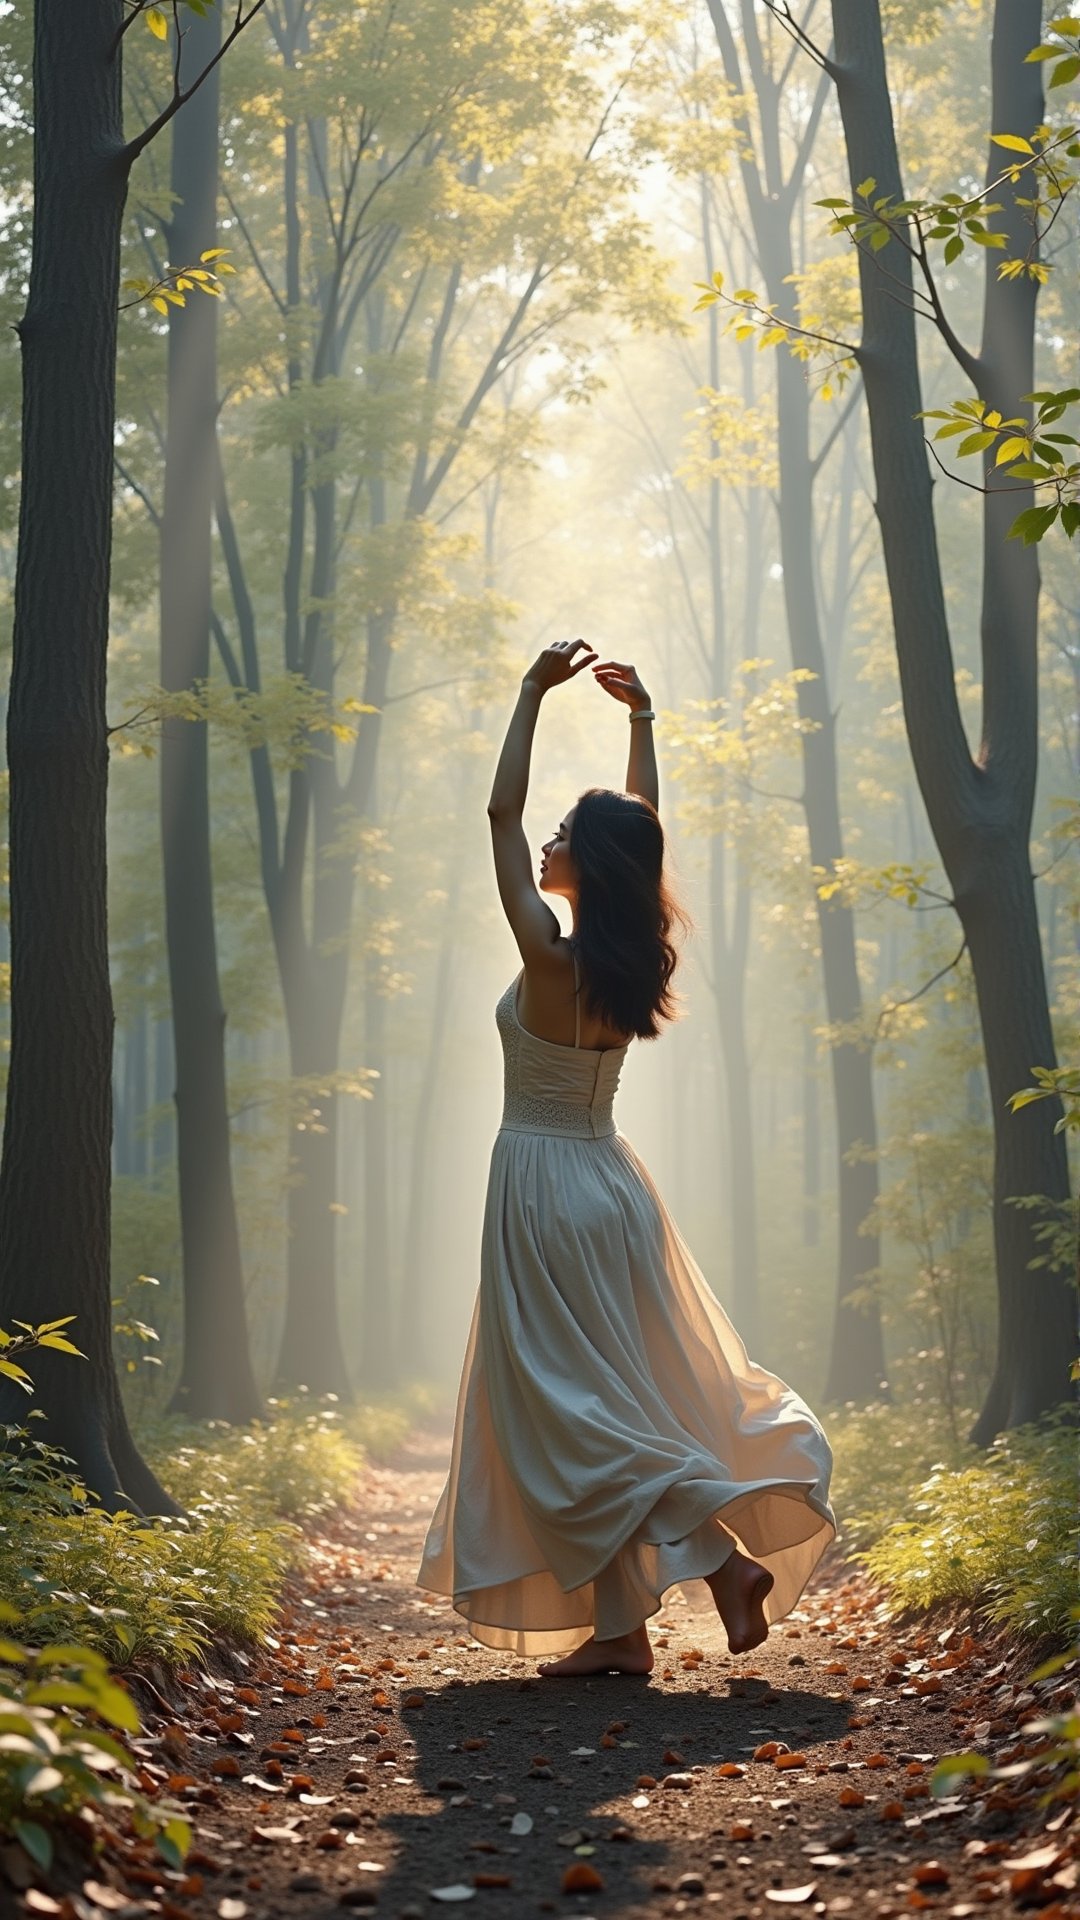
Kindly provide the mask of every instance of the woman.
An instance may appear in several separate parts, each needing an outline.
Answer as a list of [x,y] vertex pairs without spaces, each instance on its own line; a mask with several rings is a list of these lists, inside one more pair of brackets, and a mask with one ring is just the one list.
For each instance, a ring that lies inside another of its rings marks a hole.
[[[733,1654],[759,1646],[773,1621],[790,1611],[835,1530],[827,1498],[831,1455],[822,1430],[801,1399],[752,1361],[695,1264],[644,1167],[615,1127],[611,1103],[632,1037],[652,1038],[672,1012],[673,924],[680,916],[665,886],[650,699],[631,665],[602,661],[578,640],[547,646],[525,676],[497,767],[489,809],[499,894],[524,964],[496,1007],[505,1071],[505,1112],[493,1151],[483,1230],[480,1285],[463,1370],[448,1479],[429,1528],[417,1584],[450,1596],[479,1642],[523,1654],[560,1654],[539,1668],[547,1676],[650,1672],[654,1660],[645,1624],[669,1586],[698,1576],[708,1581]],[[533,735],[542,698],[590,666],[599,687],[631,709],[627,792],[589,790],[543,846],[537,891],[523,825]],[[541,893],[564,897],[574,918],[568,939]]]

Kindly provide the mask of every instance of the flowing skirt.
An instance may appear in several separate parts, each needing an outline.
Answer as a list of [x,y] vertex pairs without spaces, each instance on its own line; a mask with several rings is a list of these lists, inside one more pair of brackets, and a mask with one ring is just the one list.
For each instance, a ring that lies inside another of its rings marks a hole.
[[418,1577],[420,1587],[450,1596],[477,1641],[518,1654],[548,1656],[628,1632],[657,1610],[668,1586],[715,1571],[731,1551],[731,1538],[775,1576],[765,1615],[773,1622],[790,1612],[835,1530],[827,1496],[832,1452],[818,1422],[798,1394],[749,1359],[740,1337],[715,1299],[643,1164],[620,1133],[592,1140],[503,1128],[494,1143],[483,1227],[480,1281],[461,1378],[448,1478],[430,1525]]

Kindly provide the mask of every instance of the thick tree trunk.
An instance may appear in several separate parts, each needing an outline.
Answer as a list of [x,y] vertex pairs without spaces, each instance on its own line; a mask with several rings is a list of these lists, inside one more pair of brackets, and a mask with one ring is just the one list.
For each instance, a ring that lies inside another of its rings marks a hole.
[[[33,260],[26,316],[20,326],[23,360],[22,482],[9,719],[12,982],[12,1041],[0,1180],[0,1325],[77,1315],[71,1333],[88,1358],[36,1353],[31,1368],[48,1441],[65,1448],[105,1507],[177,1512],[137,1453],[128,1430],[111,1354],[109,1217],[113,1019],[108,960],[106,893],[107,738],[105,704],[120,226],[126,191],[118,36],[125,12],[119,0],[87,0],[74,19],[66,0],[36,0],[34,57],[35,138]],[[25,1398],[7,1389],[0,1396],[3,1418],[21,1417]]]
[[[225,1053],[225,1013],[220,992],[214,912],[206,723],[167,718],[161,743],[161,800],[166,937],[175,1042],[178,1169],[183,1262],[184,1338],[182,1369],[169,1408],[193,1418],[245,1423],[263,1411],[251,1366],[239,1235],[232,1178]],[[217,300],[194,292],[183,309],[170,308],[168,352],[168,409],[160,567],[162,685],[169,691],[186,691],[210,676],[211,540],[217,401]],[[171,263],[193,266],[217,238],[219,67],[174,119],[171,188],[175,200],[167,230]],[[184,74],[208,68],[221,42],[221,12],[212,6],[205,15],[184,20]]]
[[[1054,1135],[1057,1102],[1037,1102],[1014,1117],[1004,1103],[1027,1081],[1032,1064],[1053,1066],[1054,1054],[1028,846],[1037,756],[1035,555],[1003,537],[1024,496],[986,499],[983,635],[984,737],[976,760],[969,753],[959,710],[925,453],[909,258],[896,244],[887,250],[888,278],[867,252],[859,254],[864,330],[859,354],[867,395],[882,541],[890,592],[906,723],[919,785],[969,946],[976,984],[995,1127],[994,1223],[999,1303],[999,1346],[996,1373],[972,1438],[987,1444],[999,1430],[1040,1415],[1069,1395],[1068,1362],[1076,1350],[1075,1304],[1063,1279],[1031,1270],[1036,1217],[1009,1206],[1013,1195],[1040,1193],[1057,1202],[1068,1196],[1064,1138]],[[903,198],[877,0],[832,0],[836,77],[852,186],[871,175],[879,193]],[[1029,390],[1033,296],[1022,282],[998,283],[990,261],[982,357],[965,356],[965,367],[978,389],[1009,414],[1021,412],[1016,393]],[[994,28],[992,126],[1028,136],[1042,116],[1039,68],[1023,64],[1023,53],[1040,38],[1038,0],[999,0]],[[1010,226],[1019,213],[1000,190]]]

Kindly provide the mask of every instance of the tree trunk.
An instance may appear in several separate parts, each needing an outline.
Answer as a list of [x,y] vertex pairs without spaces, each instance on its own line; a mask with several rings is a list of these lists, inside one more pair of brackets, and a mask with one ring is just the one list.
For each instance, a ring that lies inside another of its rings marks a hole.
[[373,1099],[365,1103],[361,1128],[363,1151],[363,1236],[361,1381],[369,1389],[396,1386],[399,1376],[395,1321],[389,1209],[389,1133],[386,1084],[386,1001],[381,989],[378,956],[367,954],[364,981],[364,1049],[366,1066],[378,1073]]
[[808,1003],[804,1012],[802,1070],[802,1239],[804,1247],[817,1247],[820,1236],[821,1161],[819,1085],[812,1011]]
[[276,1375],[280,1387],[304,1385],[314,1394],[332,1393],[342,1400],[350,1400],[352,1391],[345,1361],[338,1310],[336,1278],[336,1222],[339,1103],[332,1076],[337,1072],[341,1017],[336,998],[308,990],[303,992],[298,1006],[293,993],[288,994],[290,1058],[292,1076],[308,1081],[311,1086],[291,1124],[288,1178],[288,1243],[286,1315]]
[[[793,665],[815,676],[798,688],[800,716],[814,724],[802,737],[805,811],[812,864],[827,879],[843,856],[835,732],[821,632],[814,550],[813,491],[816,469],[810,453],[809,395],[802,367],[784,352],[777,356],[777,401],[780,543],[787,628]],[[876,1286],[880,1256],[878,1238],[859,1233],[877,1197],[876,1130],[870,1050],[850,1040],[834,1039],[830,1051],[836,1119],[839,1230],[836,1304],[825,1394],[830,1400],[863,1401],[879,1397],[885,1388],[884,1353]],[[758,105],[759,130],[756,137],[744,112],[738,118],[747,142],[740,163],[757,252],[771,301],[780,317],[794,317],[792,224],[804,165],[812,147],[823,95],[819,92],[800,140],[800,155],[784,178],[779,109],[782,91],[767,69],[753,5],[742,0],[742,24]],[[816,898],[827,1018],[834,1027],[855,1027],[863,1014],[852,911],[838,898],[824,900]],[[742,71],[723,0],[708,0],[727,77],[742,92]]]
[[[105,704],[120,229],[126,189],[118,37],[125,13],[120,0],[88,0],[74,19],[65,0],[36,0],[33,68],[35,112],[33,253],[28,303],[20,331],[23,365],[22,477],[9,718],[12,992],[11,1056],[0,1175],[0,1325],[77,1315],[71,1331],[87,1358],[35,1353],[31,1368],[48,1441],[66,1449],[107,1510],[178,1511],[135,1450],[123,1409],[111,1352],[109,1208],[113,1023],[107,932],[106,847],[107,736]],[[6,1388],[0,1397],[3,1418],[22,1415],[24,1396]]]
[[[1037,764],[1036,555],[1003,536],[1026,497],[1013,491],[1007,503],[992,490],[985,502],[982,642],[984,699],[982,744],[972,759],[959,713],[923,434],[909,257],[893,244],[884,275],[868,253],[860,252],[863,332],[859,355],[866,389],[882,539],[892,608],[906,724],[917,778],[969,946],[976,984],[995,1130],[993,1211],[999,1306],[999,1347],[995,1374],[972,1438],[985,1445],[1002,1429],[1037,1417],[1069,1396],[1068,1363],[1077,1346],[1074,1303],[1061,1277],[1030,1271],[1037,1217],[1010,1206],[1012,1196],[1041,1193],[1054,1202],[1068,1198],[1064,1137],[1053,1132],[1060,1109],[1055,1101],[1037,1102],[1013,1117],[1006,1099],[1027,1082],[1032,1064],[1051,1066],[1055,1060],[1029,854],[1031,810]],[[903,198],[877,0],[832,0],[837,85],[852,185],[872,175],[878,193]],[[982,395],[1011,415],[1023,410],[1016,396],[1030,388],[1034,296],[1025,281],[999,283],[989,263],[982,356],[961,361]],[[1040,38],[1038,0],[998,0],[994,24],[992,127],[1028,136],[1043,116],[1040,71],[1022,56]],[[1008,189],[1000,189],[1008,230],[1021,216]]]
[[[225,1014],[220,991],[214,912],[208,772],[208,727],[202,722],[170,717],[163,726],[160,769],[166,938],[177,1068],[175,1090],[184,1305],[184,1359],[169,1411],[239,1424],[258,1417],[263,1409],[251,1367],[239,1234],[233,1188],[225,1058]],[[185,691],[208,679],[210,667],[211,537],[217,402],[217,301],[194,291],[183,309],[169,308],[168,411],[160,556],[161,680],[166,691]],[[193,265],[215,244],[218,179],[219,66],[215,68],[173,122],[171,189],[175,201],[166,232],[173,265]],[[184,68],[205,70],[221,45],[221,14],[216,6],[184,20]]]

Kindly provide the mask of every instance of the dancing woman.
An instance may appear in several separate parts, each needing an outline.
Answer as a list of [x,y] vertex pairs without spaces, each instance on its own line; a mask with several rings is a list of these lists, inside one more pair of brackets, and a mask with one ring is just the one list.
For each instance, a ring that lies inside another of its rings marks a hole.
[[[631,1040],[654,1038],[672,1014],[673,928],[681,917],[665,883],[650,699],[632,666],[607,661],[577,640],[547,646],[525,676],[501,752],[488,809],[500,897],[524,965],[495,1008],[506,1074],[504,1113],[492,1154],[482,1236],[481,1276],[458,1397],[450,1470],[428,1532],[417,1584],[450,1596],[477,1641],[524,1655],[562,1655],[541,1664],[545,1676],[650,1672],[654,1660],[645,1624],[668,1587],[699,1576],[708,1582],[733,1654],[751,1650],[793,1606],[835,1530],[827,1497],[832,1455],[819,1423],[796,1393],[754,1363],[706,1283],[645,1168],[613,1121],[612,1102]],[[542,699],[589,667],[599,688],[629,708],[630,750],[625,793],[594,787],[580,796],[542,847],[537,885],[522,823],[535,727]],[[573,914],[568,938],[542,894],[562,896]]]

